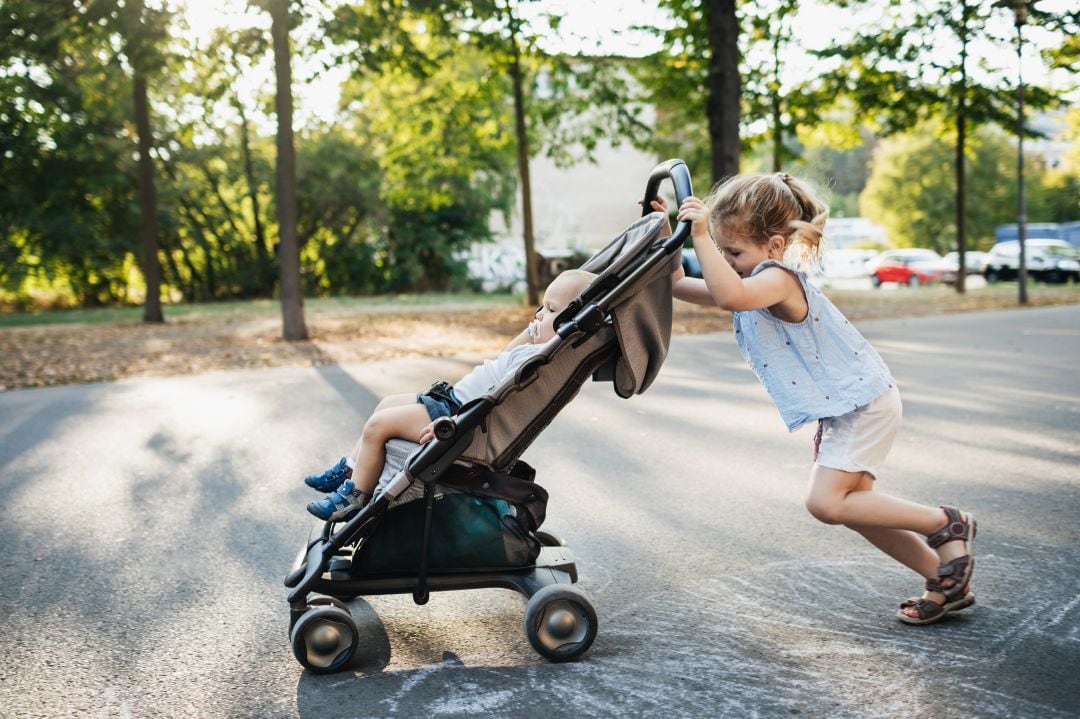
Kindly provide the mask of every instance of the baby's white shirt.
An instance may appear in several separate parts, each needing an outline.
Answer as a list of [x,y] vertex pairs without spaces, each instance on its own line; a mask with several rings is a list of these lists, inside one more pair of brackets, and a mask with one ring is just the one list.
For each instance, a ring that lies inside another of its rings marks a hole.
[[526,343],[501,352],[495,358],[486,360],[458,382],[453,385],[454,394],[463,405],[476,398],[487,394],[493,388],[501,384],[518,370],[524,362],[538,352],[541,345]]

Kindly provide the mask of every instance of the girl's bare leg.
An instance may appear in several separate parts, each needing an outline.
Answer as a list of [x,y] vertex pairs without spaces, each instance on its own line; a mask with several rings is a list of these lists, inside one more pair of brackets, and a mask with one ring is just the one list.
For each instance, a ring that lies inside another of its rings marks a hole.
[[372,494],[385,463],[385,443],[391,438],[399,438],[419,443],[422,431],[431,421],[425,405],[416,403],[413,395],[411,404],[405,405],[387,406],[376,411],[367,421],[354,455],[353,482],[357,489],[368,495]]
[[[928,579],[936,579],[938,565],[966,553],[966,543],[952,542],[940,546],[936,551],[930,548],[919,535],[927,536],[938,530],[947,520],[943,510],[918,504],[873,491],[873,480],[866,472],[850,473],[814,465],[810,478],[806,499],[806,507],[817,519],[830,524],[842,524],[858,532],[882,551]],[[939,604],[945,602],[941,593],[927,592],[924,597]],[[908,615],[918,616],[913,608]]]

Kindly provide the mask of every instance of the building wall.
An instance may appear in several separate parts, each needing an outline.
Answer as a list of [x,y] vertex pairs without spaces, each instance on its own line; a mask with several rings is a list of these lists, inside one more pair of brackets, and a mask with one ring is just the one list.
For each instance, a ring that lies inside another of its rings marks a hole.
[[[547,157],[534,158],[530,164],[534,234],[537,251],[541,254],[571,249],[595,250],[603,246],[641,215],[641,208],[637,203],[642,198],[649,175],[660,160],[637,150],[626,144],[616,147],[603,144],[595,151],[596,164],[584,162],[568,168],[559,168]],[[499,242],[523,244],[522,202],[520,194],[508,227],[503,216],[497,213],[492,216],[491,228]]]

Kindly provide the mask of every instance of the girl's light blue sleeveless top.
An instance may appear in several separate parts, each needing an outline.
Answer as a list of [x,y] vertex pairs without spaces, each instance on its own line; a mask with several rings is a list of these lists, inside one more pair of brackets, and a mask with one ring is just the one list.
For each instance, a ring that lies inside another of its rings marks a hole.
[[790,323],[776,318],[766,309],[734,313],[734,330],[739,349],[772,398],[790,432],[815,419],[843,415],[874,400],[896,383],[887,366],[878,353],[820,290],[807,281],[806,275],[771,259],[758,265],[750,276],[775,265],[795,275],[802,286],[808,305],[808,314],[802,322]]

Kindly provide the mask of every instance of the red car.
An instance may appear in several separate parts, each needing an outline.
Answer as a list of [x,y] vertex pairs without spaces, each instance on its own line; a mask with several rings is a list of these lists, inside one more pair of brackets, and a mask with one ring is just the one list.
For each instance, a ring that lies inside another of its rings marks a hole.
[[879,287],[884,282],[893,282],[910,286],[915,286],[940,280],[946,269],[942,258],[938,253],[928,249],[910,248],[908,249],[888,250],[867,262],[866,268],[875,287]]

